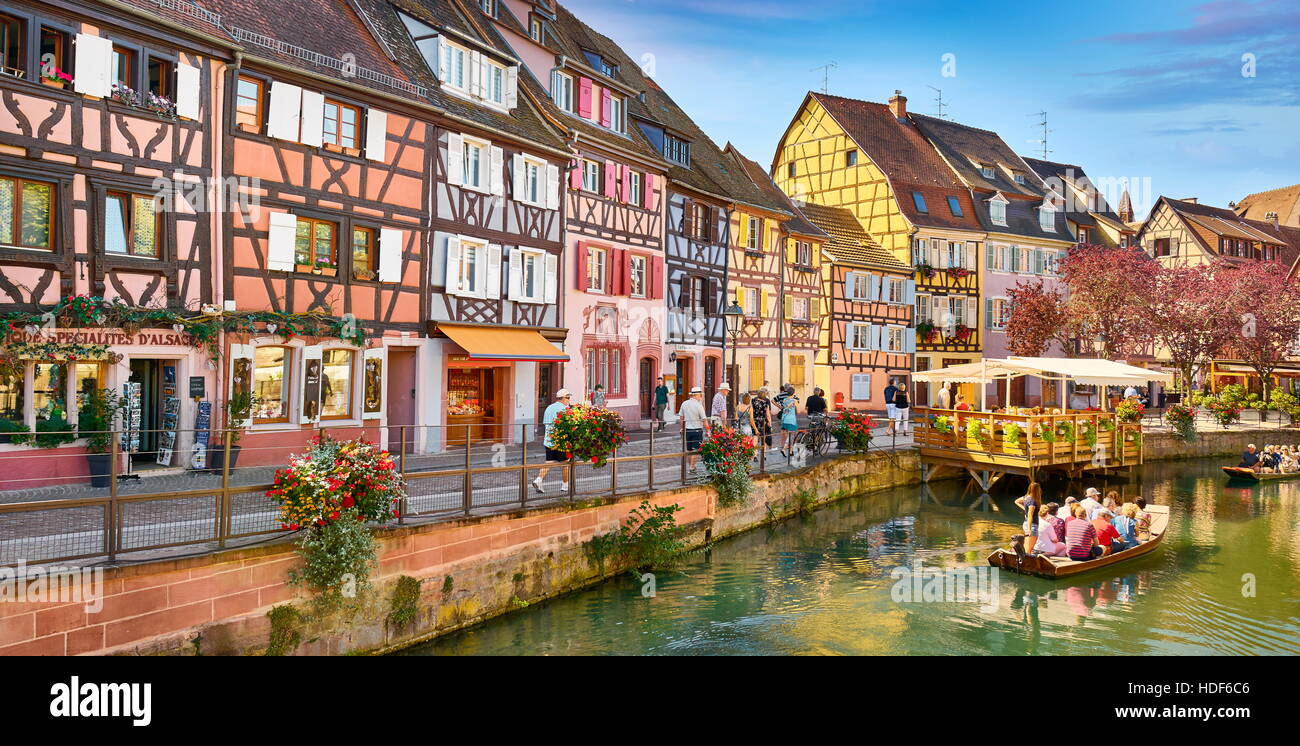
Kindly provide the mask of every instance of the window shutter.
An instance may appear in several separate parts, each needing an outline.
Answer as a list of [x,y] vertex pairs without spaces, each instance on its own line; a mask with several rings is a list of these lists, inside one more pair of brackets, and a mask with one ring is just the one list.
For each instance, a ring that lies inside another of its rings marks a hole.
[[610,89],[606,87],[601,87],[601,105],[600,122],[602,127],[609,128],[612,126],[612,119],[611,115],[612,103],[612,95]]
[[1000,246],[999,248],[986,250],[986,270],[992,271],[998,268],[995,262],[995,257],[996,253],[1001,251]]
[[560,178],[558,165],[553,164],[546,165],[546,200],[545,204],[547,209],[556,210],[560,208]]
[[112,40],[91,34],[80,33],[76,35],[75,50],[75,69],[74,88],[76,92],[103,98],[110,97],[112,88],[111,72],[112,66]]
[[579,158],[576,162],[576,167],[569,173],[569,184],[571,189],[575,191],[579,191],[584,187],[583,174],[583,161]]
[[651,280],[650,295],[651,299],[664,299],[664,259],[658,255],[651,258]]
[[302,91],[300,87],[280,81],[272,82],[268,120],[267,136],[285,140],[297,141],[300,133]]
[[973,241],[965,243],[964,260],[964,267],[972,271],[978,269],[978,255],[979,243]]
[[760,317],[765,318],[769,318],[769,294],[759,289],[758,294],[760,297]]
[[592,113],[592,81],[584,77],[580,77],[578,83],[578,115],[586,119],[591,119]]
[[985,320],[984,329],[992,329],[993,327],[992,321],[993,317],[994,302],[993,298],[985,298]]
[[402,257],[404,237],[404,232],[398,229],[384,228],[380,230],[379,245],[378,281],[383,282],[401,283],[402,279]]
[[620,165],[620,169],[622,174],[622,190],[621,201],[624,203],[632,203],[633,196],[632,192],[631,181],[632,169],[628,166],[624,165]]
[[749,241],[748,237],[749,231],[749,221],[748,217],[742,213],[738,213],[738,224],[739,228],[737,233],[738,241],[738,246],[743,248],[748,247]]
[[523,300],[522,293],[522,270],[523,254],[519,247],[514,247],[509,250],[507,289],[507,299],[516,302]]
[[605,161],[604,166],[604,196],[609,199],[615,199],[617,196],[617,164],[611,161]]
[[692,228],[692,220],[693,216],[692,203],[689,199],[683,203],[682,216],[680,228],[682,234],[689,237],[694,235]]
[[380,162],[387,162],[386,150],[388,135],[387,128],[388,112],[372,108],[367,113],[365,155],[367,159]]
[[949,322],[949,313],[947,296],[935,295],[931,297],[931,322],[937,326],[946,327]]
[[512,109],[517,106],[518,88],[518,80],[519,66],[512,66],[507,69],[506,79],[505,102],[506,106]]
[[469,62],[469,84],[468,88],[471,95],[481,98],[484,96],[484,75],[487,66],[484,64],[483,55],[479,52],[475,51],[470,53]]
[[553,304],[557,302],[558,288],[558,265],[559,259],[557,255],[548,252],[545,257],[545,278],[546,286],[544,299],[546,303]]
[[929,240],[930,252],[930,265],[936,269],[943,269],[946,265],[946,261],[944,255],[945,251],[944,242],[936,239]]
[[500,299],[502,287],[502,247],[497,244],[489,244],[487,248],[487,258],[485,275],[484,296],[489,299]]
[[446,42],[440,35],[437,40],[438,44],[438,66],[437,75],[440,82],[444,83],[447,81],[449,72],[447,64],[447,60],[445,51],[447,46]]
[[783,319],[786,321],[793,319],[793,297],[787,294],[783,299]]
[[319,374],[314,382],[307,380],[306,371],[314,361],[318,371],[323,358],[323,345],[312,345],[302,348],[299,378],[302,383],[301,389],[302,393],[301,404],[298,411],[297,424],[304,424],[319,421],[320,405],[321,381]]
[[447,175],[448,183],[458,186],[463,185],[465,181],[464,166],[464,142],[462,134],[448,133],[447,162]]
[[490,147],[490,171],[488,181],[491,193],[495,196],[504,196],[504,155],[502,147]]
[[513,154],[512,159],[512,195],[515,200],[520,201],[524,201],[527,195],[525,161],[522,154]]
[[178,63],[176,67],[176,107],[177,115],[187,119],[196,120],[200,119],[200,113],[202,93],[201,88],[201,72],[198,68]]
[[585,242],[579,241],[576,244],[576,276],[575,285],[576,289],[585,292],[587,291],[588,255],[588,250]]
[[307,146],[320,147],[323,143],[323,118],[324,94],[314,91],[302,90],[302,103],[300,119],[300,132],[299,141]]
[[916,283],[914,279],[904,279],[904,302],[907,306],[911,307],[915,306],[916,300]]
[[884,327],[880,325],[870,324],[868,335],[868,345],[867,349],[871,351],[879,351],[883,349],[882,340],[882,332],[884,332]]
[[856,296],[856,284],[855,280],[857,273],[850,271],[844,274],[844,298],[851,301],[858,300]]
[[271,271],[292,271],[294,267],[294,251],[296,242],[297,220],[295,215],[285,212],[271,212],[269,216],[270,220],[269,227],[267,250],[267,269]]
[[614,295],[628,295],[630,282],[630,257],[625,249],[619,248],[612,251],[609,256],[612,271],[607,274],[610,284],[610,293]]
[[821,317],[821,306],[822,302],[821,298],[814,297],[809,299],[809,313],[810,321],[815,324],[820,323]]
[[655,206],[654,191],[655,179],[654,174],[646,173],[644,177],[644,208],[648,210],[653,210]]
[[966,314],[965,325],[973,329],[978,328],[978,299],[973,296],[966,297]]
[[[381,419],[385,411],[383,393],[385,376],[383,374],[383,361],[385,353],[384,348],[369,348],[364,351],[363,356],[362,378],[364,397],[363,395],[362,419]],[[369,395],[370,385],[368,374],[372,367],[376,369],[378,374],[377,379],[374,383],[377,387],[374,398]]]
[[[229,394],[233,395],[242,391],[252,393],[251,375],[255,349],[252,345],[232,344],[230,348],[230,355]],[[227,422],[225,427],[246,427],[249,423],[247,419],[240,422]],[[242,369],[248,374],[249,380],[237,380],[237,374]],[[238,361],[247,361],[247,366],[241,366]]]
[[867,300],[872,302],[881,300],[881,277],[873,274],[867,274],[868,295]]
[[446,242],[445,285],[445,293],[451,295],[461,295],[461,290],[459,282],[461,257],[460,237],[453,235],[447,235]]

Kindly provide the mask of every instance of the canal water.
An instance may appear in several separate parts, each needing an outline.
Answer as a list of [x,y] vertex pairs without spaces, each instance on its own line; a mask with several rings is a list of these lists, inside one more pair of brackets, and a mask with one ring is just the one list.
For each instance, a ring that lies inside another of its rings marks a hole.
[[1013,493],[994,496],[1001,512],[970,510],[962,483],[948,482],[933,487],[934,501],[917,486],[856,498],[732,538],[690,555],[677,571],[656,573],[653,598],[642,594],[645,583],[629,574],[585,590],[538,604],[403,652],[408,655],[519,655],[1004,654],[1300,654],[1300,481],[1268,483],[1252,489],[1226,485],[1217,462],[1166,462],[1147,465],[1125,482],[1048,483],[1044,495],[1057,502],[1090,486],[1146,496],[1151,504],[1171,505],[1173,517],[1164,543],[1151,555],[1061,582],[1010,574],[982,575],[968,601],[924,600],[936,574],[951,568],[985,567],[987,554],[1020,530]]

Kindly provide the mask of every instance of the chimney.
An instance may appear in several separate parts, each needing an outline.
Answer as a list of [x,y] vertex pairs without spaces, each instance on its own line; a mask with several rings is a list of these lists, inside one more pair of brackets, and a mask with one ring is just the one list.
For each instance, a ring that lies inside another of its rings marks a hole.
[[1181,201],[1193,204],[1198,204],[1198,197],[1188,197],[1190,198],[1185,198],[1181,200]]
[[894,116],[900,120],[905,120],[907,115],[906,106],[907,98],[901,94],[901,90],[896,89],[894,94],[889,100],[889,107]]
[[1274,211],[1271,211],[1265,214],[1265,220],[1271,223],[1274,228],[1279,228],[1279,218],[1278,213]]

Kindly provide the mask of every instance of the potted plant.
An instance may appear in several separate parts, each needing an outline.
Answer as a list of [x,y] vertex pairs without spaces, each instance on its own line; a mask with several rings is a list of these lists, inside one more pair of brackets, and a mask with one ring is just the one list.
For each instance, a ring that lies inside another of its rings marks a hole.
[[927,342],[931,339],[936,329],[934,322],[927,320],[916,323],[916,330],[920,341]]
[[701,454],[712,483],[719,495],[719,504],[725,507],[744,503],[751,490],[749,467],[756,454],[755,440],[730,428],[715,428],[701,446]]
[[111,452],[115,435],[113,429],[117,413],[123,409],[124,403],[121,396],[109,389],[89,390],[81,396],[78,413],[78,434],[86,440],[86,455],[91,486],[101,488],[110,486],[111,481]]
[[572,405],[558,415],[552,426],[552,439],[555,450],[566,453],[567,458],[590,463],[597,468],[604,467],[614,450],[628,441],[621,416],[611,410],[580,405]]
[[[230,395],[224,407],[226,431],[230,432],[230,462],[229,467],[233,470],[236,466],[240,450],[239,442],[251,417],[253,403],[251,393],[247,391],[238,391]],[[209,453],[209,468],[212,473],[221,473],[225,467],[225,441],[223,436],[211,443]]]
[[918,275],[919,275],[924,279],[930,279],[935,273],[935,269],[928,263],[924,262],[917,264],[915,268]]
[[832,436],[836,438],[839,450],[851,452],[865,452],[869,450],[873,429],[875,425],[871,416],[867,413],[853,410],[846,410],[841,413],[839,418],[830,429]]

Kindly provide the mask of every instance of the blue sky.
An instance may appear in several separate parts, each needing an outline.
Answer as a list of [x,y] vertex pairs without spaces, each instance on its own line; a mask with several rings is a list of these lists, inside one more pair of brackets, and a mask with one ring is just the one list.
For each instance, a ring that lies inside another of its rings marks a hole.
[[[1149,193],[1133,190],[1140,218],[1157,196],[1192,197],[1220,207],[1251,192],[1300,183],[1300,30],[1300,3],[1295,0],[1136,0],[1069,3],[1000,3],[911,0],[879,2],[676,0],[567,0],[567,6],[594,28],[617,41],[635,61],[651,54],[654,77],[720,145],[730,140],[759,163],[769,164],[777,142],[807,90],[822,88],[821,72],[811,69],[835,61],[828,88],[832,94],[881,102],[901,88],[914,112],[937,114],[934,88],[941,88],[947,114],[957,122],[997,131],[1020,154],[1041,157],[1039,111],[1048,111],[1050,159],[1080,164],[1093,177],[1150,179]],[[955,76],[944,77],[945,54],[955,61]]]

